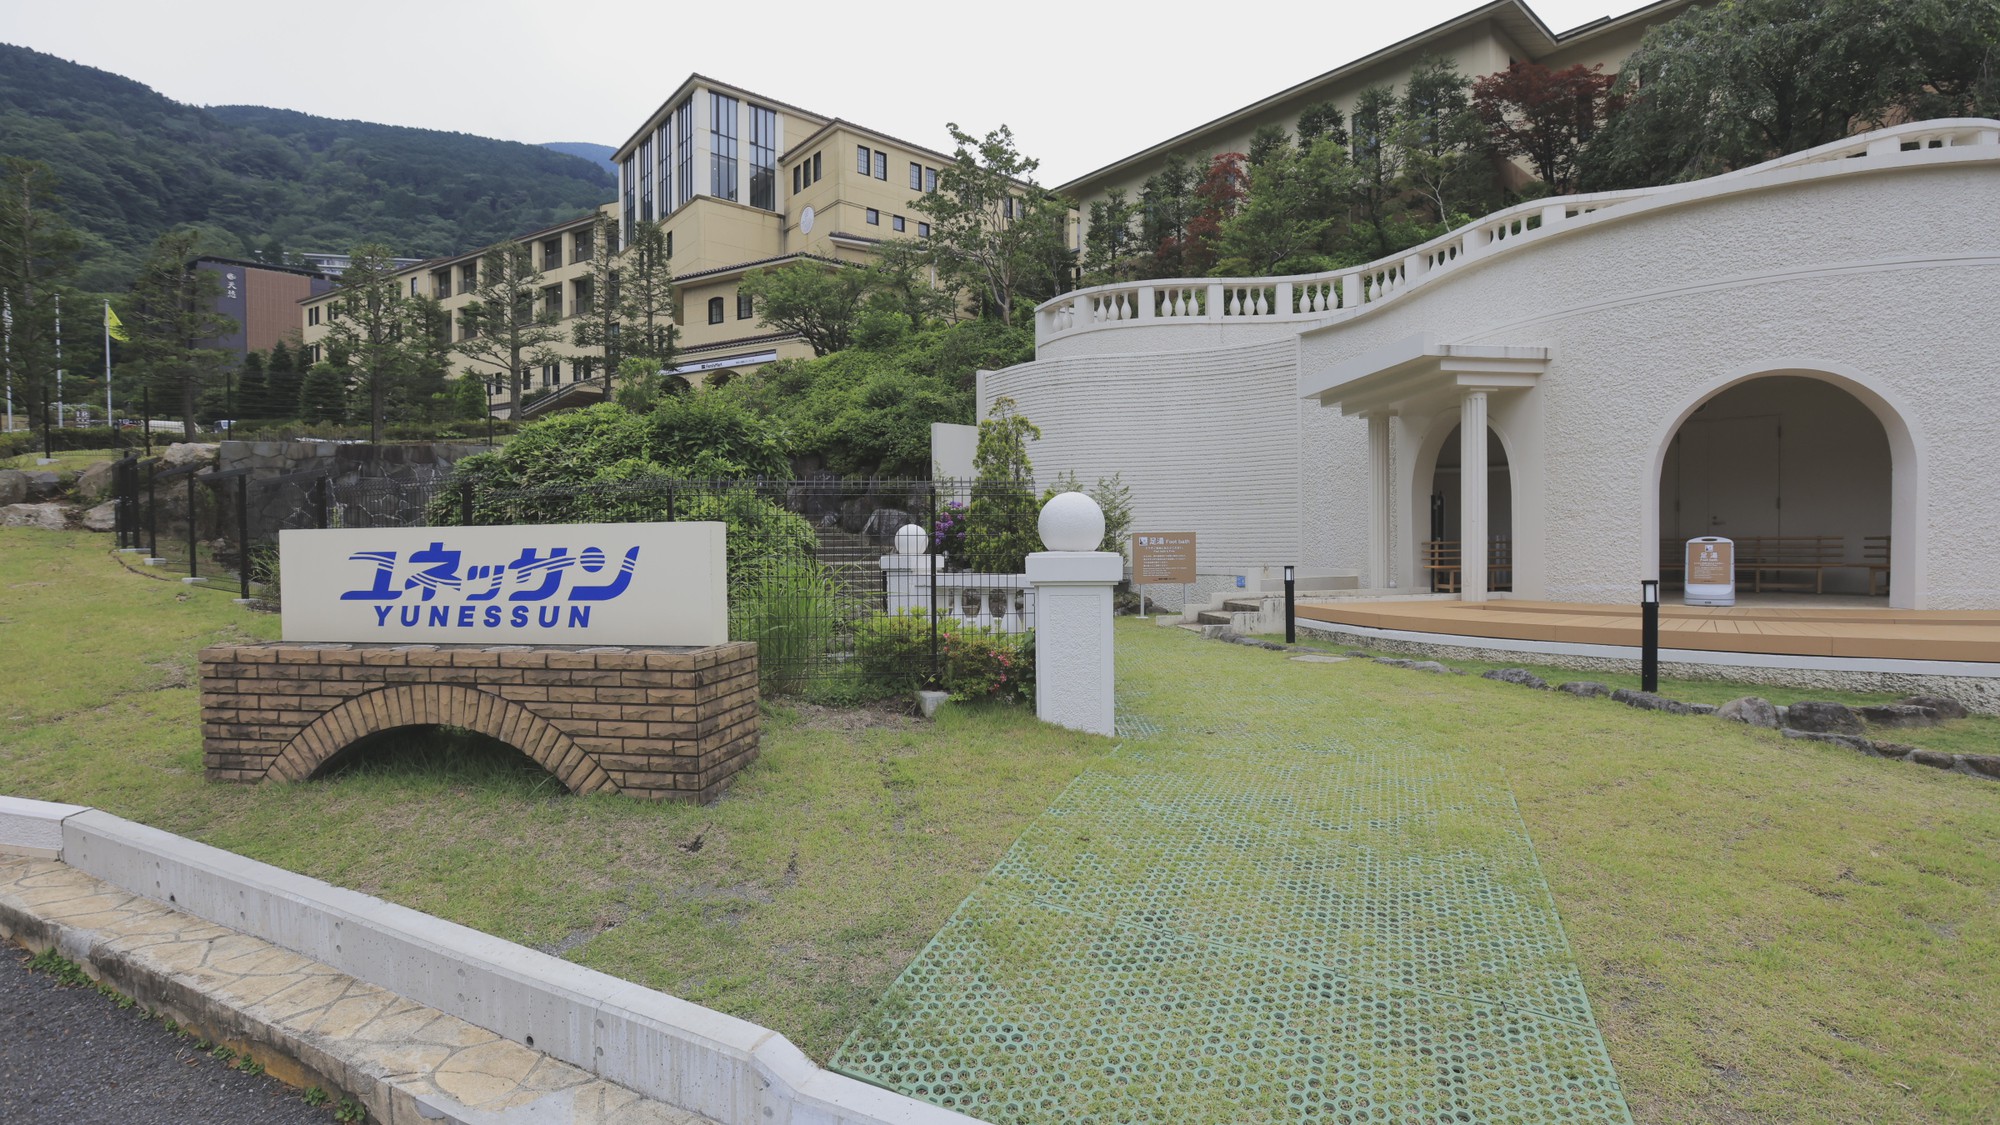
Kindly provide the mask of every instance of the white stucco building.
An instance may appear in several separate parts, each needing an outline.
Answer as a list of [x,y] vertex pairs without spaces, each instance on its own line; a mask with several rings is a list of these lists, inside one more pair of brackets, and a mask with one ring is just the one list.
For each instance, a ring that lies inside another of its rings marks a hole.
[[1959,119],[1894,127],[1696,183],[1537,201],[1489,216],[1392,259],[1333,274],[1251,279],[1190,279],[1107,286],[1066,294],[1039,309],[1037,361],[981,376],[979,410],[1006,394],[1044,431],[1033,453],[1038,474],[1123,475],[1135,495],[1136,529],[1196,530],[1210,589],[1247,570],[1290,563],[1367,588],[1430,589],[1429,541],[1463,552],[1461,597],[1503,595],[1561,602],[1631,602],[1639,579],[1660,576],[1664,540],[1671,583],[1677,542],[1701,533],[1775,543],[1816,564],[1769,580],[1837,592],[1885,591],[1888,606],[1913,609],[2000,609],[2000,121]]

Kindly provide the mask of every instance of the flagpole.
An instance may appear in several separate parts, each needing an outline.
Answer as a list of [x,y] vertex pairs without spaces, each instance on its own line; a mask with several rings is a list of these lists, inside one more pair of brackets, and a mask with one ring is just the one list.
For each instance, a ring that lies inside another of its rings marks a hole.
[[[60,294],[55,297],[55,357],[57,365],[57,397],[56,428],[64,428],[64,410],[63,389],[64,371],[62,363]],[[48,454],[52,459],[52,445]]]
[[112,447],[116,449],[119,443],[115,420],[112,410],[112,375],[111,360],[110,307],[107,299],[104,303],[104,322],[103,326],[104,338],[106,425],[111,428]]
[[0,325],[4,325],[4,331],[0,331],[0,353],[4,353],[6,396],[6,431],[12,433],[14,426],[14,417],[11,381],[12,368],[11,363],[11,329],[12,325],[11,302],[10,297],[0,297]]

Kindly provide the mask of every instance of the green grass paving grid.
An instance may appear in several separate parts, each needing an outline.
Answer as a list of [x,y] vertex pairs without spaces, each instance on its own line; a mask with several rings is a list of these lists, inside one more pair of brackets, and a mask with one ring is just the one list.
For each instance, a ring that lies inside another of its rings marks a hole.
[[1629,1122],[1549,895],[1503,777],[1462,749],[1400,745],[1369,715],[1331,716],[1310,696],[1260,695],[1256,718],[1194,716],[1137,688],[1120,696],[1121,749],[1080,778],[1026,832],[835,1057],[836,1069],[1007,1125],[1062,1121]]

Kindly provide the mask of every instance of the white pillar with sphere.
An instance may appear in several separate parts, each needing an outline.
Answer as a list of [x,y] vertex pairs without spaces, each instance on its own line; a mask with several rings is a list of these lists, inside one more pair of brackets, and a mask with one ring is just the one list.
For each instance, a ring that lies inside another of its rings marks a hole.
[[1041,511],[1038,528],[1047,551],[1027,555],[1026,571],[1035,592],[1036,707],[1038,719],[1068,728],[1110,736],[1115,731],[1113,607],[1114,586],[1123,578],[1123,556],[1099,550],[1106,529],[1102,510],[1089,496],[1076,491],[1055,495]]

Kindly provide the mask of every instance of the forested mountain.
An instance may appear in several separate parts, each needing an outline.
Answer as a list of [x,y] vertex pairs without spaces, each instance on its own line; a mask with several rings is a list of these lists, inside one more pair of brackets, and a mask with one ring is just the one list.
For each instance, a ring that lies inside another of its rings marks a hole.
[[593,161],[605,169],[608,174],[616,175],[616,166],[611,158],[617,150],[613,146],[583,142],[547,142],[542,147]]
[[382,241],[398,256],[423,257],[464,251],[576,216],[612,198],[614,182],[595,162],[547,148],[453,133],[330,119],[249,105],[205,109],[177,103],[133,80],[18,46],[0,44],[0,153],[42,161],[59,177],[63,208],[88,241],[81,284],[86,290],[111,291],[126,286],[145,250],[161,232],[184,224],[202,228],[204,253],[269,260],[276,252],[347,251],[360,241]]

